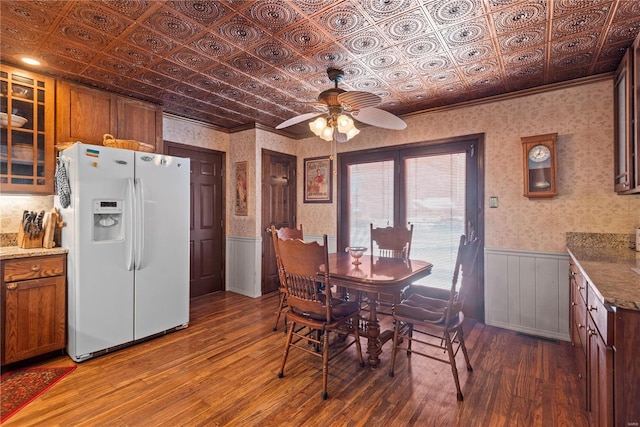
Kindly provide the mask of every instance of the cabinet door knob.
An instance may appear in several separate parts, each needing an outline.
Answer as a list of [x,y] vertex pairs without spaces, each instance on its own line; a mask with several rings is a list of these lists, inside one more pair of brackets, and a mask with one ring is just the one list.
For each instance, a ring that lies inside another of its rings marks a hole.
[[40,268],[39,269],[39,265],[34,265],[31,267],[31,271],[34,272],[38,272]]
[[597,311],[597,306],[591,305],[588,307],[588,311]]
[[12,290],[17,289],[18,285],[16,282],[6,283],[6,287],[8,290]]

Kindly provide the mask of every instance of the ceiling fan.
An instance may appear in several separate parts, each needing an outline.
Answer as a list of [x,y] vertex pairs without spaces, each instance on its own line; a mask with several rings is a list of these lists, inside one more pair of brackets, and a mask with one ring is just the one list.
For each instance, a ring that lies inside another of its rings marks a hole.
[[327,73],[329,78],[336,86],[321,92],[318,97],[318,102],[311,103],[321,111],[302,114],[287,120],[278,125],[275,129],[281,129],[317,117],[317,119],[309,123],[310,129],[318,136],[327,141],[346,142],[360,132],[355,127],[352,119],[373,126],[395,130],[405,129],[407,125],[402,119],[384,110],[374,107],[381,102],[381,98],[373,93],[358,91],[347,91],[337,87],[344,78],[343,70],[335,68],[328,68]]

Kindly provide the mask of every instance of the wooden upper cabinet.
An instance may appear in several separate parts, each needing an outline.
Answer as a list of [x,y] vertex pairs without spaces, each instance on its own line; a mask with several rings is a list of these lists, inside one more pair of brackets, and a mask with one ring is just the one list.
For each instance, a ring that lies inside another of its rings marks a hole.
[[149,144],[154,146],[157,152],[161,152],[162,146],[162,111],[160,106],[111,93],[62,81],[57,82],[56,138],[58,143],[80,141],[87,144],[102,145],[104,134],[110,134],[119,139],[130,139]]
[[162,152],[162,111],[160,106],[124,97],[118,97],[117,102],[118,122],[117,133],[112,134],[119,139],[130,139],[152,145],[156,148],[156,152]]
[[56,143],[80,141],[89,144],[102,145],[104,133],[116,135],[117,131],[117,99],[115,95],[102,91],[60,81],[57,81],[56,136]]

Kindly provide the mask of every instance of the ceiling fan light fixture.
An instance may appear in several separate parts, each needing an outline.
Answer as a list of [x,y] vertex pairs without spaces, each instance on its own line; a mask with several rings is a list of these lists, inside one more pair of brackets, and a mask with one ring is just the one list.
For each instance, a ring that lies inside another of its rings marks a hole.
[[361,132],[354,126],[353,128],[349,130],[346,134],[347,134],[347,140],[349,140]]
[[355,136],[360,132],[355,126],[352,118],[342,113],[337,119],[337,127],[339,132],[345,134],[348,141]]
[[321,138],[326,141],[332,141],[333,139],[333,128],[329,126],[326,126],[321,132],[320,138]]
[[305,113],[289,119],[277,125],[275,129],[281,129],[307,120],[315,119],[308,123],[311,131],[317,136],[327,141],[346,142],[361,132],[356,128],[352,116],[360,122],[369,125],[387,129],[400,130],[405,129],[407,125],[402,119],[384,110],[375,108],[381,101],[380,96],[369,92],[355,91],[347,91],[338,87],[338,83],[344,78],[344,71],[334,68],[328,68],[327,73],[331,81],[335,82],[335,87],[324,91],[320,93],[316,107],[321,107],[325,114],[316,112]]
[[354,128],[353,120],[348,116],[344,114],[342,114],[338,116],[337,121],[338,128],[341,133],[347,133],[353,126]]
[[327,126],[327,122],[325,118],[323,117],[318,117],[318,118],[310,122],[309,123],[310,130],[317,136],[321,136],[321,135],[323,131]]

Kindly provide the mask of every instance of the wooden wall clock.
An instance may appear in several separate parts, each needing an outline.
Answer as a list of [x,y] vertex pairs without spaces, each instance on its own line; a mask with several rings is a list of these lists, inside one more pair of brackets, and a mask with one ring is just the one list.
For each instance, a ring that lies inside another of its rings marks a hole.
[[556,178],[556,150],[555,145],[557,137],[557,133],[549,134],[521,138],[523,146],[524,188],[524,196],[530,198],[550,198],[557,195]]

